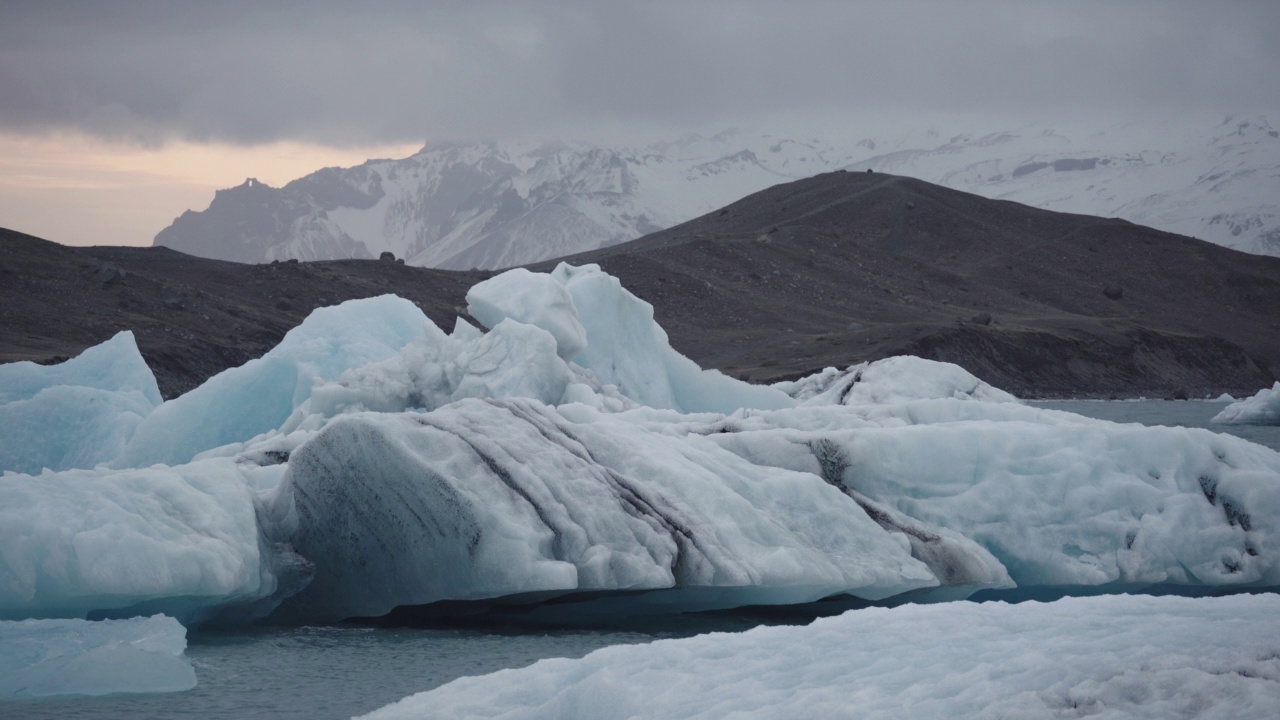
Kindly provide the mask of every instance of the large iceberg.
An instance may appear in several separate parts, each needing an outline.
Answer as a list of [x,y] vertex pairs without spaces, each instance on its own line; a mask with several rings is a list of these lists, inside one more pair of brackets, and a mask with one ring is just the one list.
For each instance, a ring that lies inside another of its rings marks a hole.
[[[487,333],[462,321],[445,334],[409,302],[388,295],[317,310],[266,356],[216,376],[188,394],[156,406],[138,359],[96,391],[137,393],[146,402],[112,446],[92,440],[95,469],[15,467],[0,479],[0,618],[95,618],[164,612],[185,621],[322,620],[371,615],[443,601],[577,603],[577,612],[688,610],[809,601],[840,594],[868,601],[961,598],[981,590],[1035,589],[1268,588],[1280,586],[1280,453],[1204,430],[1120,425],[1027,406],[954,365],[897,357],[762,388],[700,367],[671,348],[650,307],[597,267],[562,265],[548,275],[513,270],[477,285],[467,299]],[[0,397],[19,401],[86,381],[24,367],[0,372]],[[121,340],[65,364],[73,369],[99,354],[129,355]]]
[[46,620],[0,621],[0,700],[65,695],[103,695],[119,693],[152,693],[185,691],[197,686],[195,672],[184,654],[186,647],[186,629],[173,618],[158,615],[120,620]]
[[1252,397],[1239,401],[1233,402],[1212,418],[1212,422],[1228,424],[1280,425],[1280,381],[1271,388],[1263,389]]
[[799,627],[767,627],[736,634],[717,634],[600,649],[580,659],[547,659],[524,668],[459,679],[362,716],[363,720],[416,720],[428,718],[529,720],[690,719],[857,718],[895,720],[902,718],[1224,718],[1261,720],[1276,718],[1280,698],[1280,596],[1266,595],[1198,599],[1124,596],[1064,599],[1048,604],[963,603],[864,609]]

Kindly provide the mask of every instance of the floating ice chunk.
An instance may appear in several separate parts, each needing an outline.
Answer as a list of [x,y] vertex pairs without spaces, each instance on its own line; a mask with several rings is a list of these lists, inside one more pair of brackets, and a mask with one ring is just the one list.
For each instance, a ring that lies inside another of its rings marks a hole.
[[1197,429],[1121,425],[1015,405],[934,400],[906,404],[901,414],[843,417],[837,408],[809,407],[753,415],[687,428],[753,462],[821,474],[856,496],[875,501],[932,530],[943,527],[976,542],[997,558],[1018,585],[1175,585],[1275,587],[1280,581],[1280,453],[1240,439]]
[[856,365],[842,371],[828,368],[817,374],[795,381],[776,383],[774,387],[807,404],[837,404],[841,405],[896,404],[913,400],[950,398],[979,400],[991,402],[1019,403],[1017,398],[980,380],[958,365],[928,360],[913,356],[898,356]]
[[46,620],[0,621],[0,699],[65,695],[103,695],[117,693],[159,693],[189,690],[197,685],[194,669],[185,657],[186,629],[174,619],[160,614],[152,617],[121,620]]
[[88,349],[75,358],[56,365],[42,366],[27,361],[0,365],[0,470],[36,474],[45,468],[56,470],[90,467],[117,457],[142,421],[161,401],[155,378],[138,351],[132,332],[122,331],[104,343]]
[[8,474],[0,478],[0,619],[127,615],[130,608],[146,608],[187,619],[227,604],[250,601],[272,594],[277,586],[269,561],[261,552],[253,494],[231,460],[206,460],[175,468],[159,467],[111,471],[72,470],[35,476]]
[[1262,390],[1250,398],[1232,403],[1211,419],[1212,423],[1231,424],[1280,425],[1280,381],[1271,388]]
[[1122,596],[1066,599],[1047,604],[957,603],[861,609],[799,627],[764,627],[738,634],[713,634],[601,649],[579,659],[548,659],[527,667],[457,680],[362,716],[366,720],[503,718],[507,720],[596,720],[600,718],[768,719],[783,718],[1039,718],[1080,717],[1137,718],[1206,717],[1257,720],[1275,718],[1280,700],[1280,595],[1195,598]]
[[542,273],[534,273],[522,268],[515,268],[474,286],[467,292],[468,311],[485,326],[492,329],[506,318],[543,328],[555,338],[559,357],[568,360],[578,355],[587,345],[586,333],[578,317],[578,311],[564,286],[550,275]]
[[316,564],[315,581],[281,608],[289,618],[328,618],[379,615],[399,606],[453,599],[493,598],[524,593],[712,587],[722,591],[684,602],[683,607],[805,602],[844,592],[875,599],[939,583],[925,565],[911,558],[906,540],[886,532],[852,500],[816,476],[750,464],[706,441],[650,433],[577,405],[585,423],[570,422],[552,408],[529,400],[465,400],[425,414],[358,414],[339,417],[293,453],[285,479],[267,516],[268,536],[287,542]]
[[218,374],[190,392],[155,409],[138,428],[122,455],[111,464],[116,467],[140,467],[158,463],[174,465],[186,462],[202,451],[247,439],[280,426],[298,406],[309,398],[315,383],[336,380],[343,371],[392,357],[411,340],[422,335],[429,320],[412,302],[395,296],[383,296],[351,301],[313,311],[302,324],[289,331],[281,342],[264,356]]
[[785,394],[772,388],[748,384],[726,376],[715,370],[705,370],[670,347],[667,335],[654,320],[652,306],[623,288],[618,279],[605,273],[596,265],[574,267],[562,262],[551,275],[568,290],[586,333],[587,345],[573,360],[596,374],[602,382],[616,386],[623,395],[650,407],[675,409],[687,412],[731,412],[739,408],[782,408],[795,404]]

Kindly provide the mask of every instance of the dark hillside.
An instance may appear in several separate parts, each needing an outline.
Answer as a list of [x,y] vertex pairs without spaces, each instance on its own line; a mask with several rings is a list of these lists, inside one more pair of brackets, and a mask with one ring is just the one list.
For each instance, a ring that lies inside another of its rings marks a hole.
[[182,394],[218,372],[264,354],[315,308],[351,299],[393,293],[412,300],[441,327],[451,328],[468,288],[489,274],[441,271],[410,267],[392,262],[368,260],[250,265],[193,257],[165,248],[104,247],[72,248],[0,228],[0,362],[23,360],[50,362],[73,356],[125,329],[133,330],[143,355],[155,373],[165,398]]
[[1245,392],[1270,384],[1280,368],[1280,258],[1260,257],[1117,220],[1044,211],[1011,202],[994,201],[904,177],[838,171],[771,188],[688,223],[624,244],[566,259],[573,263],[597,262],[652,304],[676,347],[704,364],[765,381],[805,374],[824,367],[903,353],[959,363],[994,384],[1024,395],[1116,395]]
[[[703,217],[625,244],[568,258],[573,263],[597,262],[652,305],[675,347],[703,365],[759,381],[770,381],[898,353],[956,362],[997,386],[1025,396],[1162,396],[1252,392],[1273,382],[1280,371],[1280,258],[1254,256],[1117,220],[1050,212],[983,198],[895,175],[835,172],[770,188]],[[449,330],[470,286],[492,273],[429,270],[373,260],[248,265],[196,258],[163,248],[71,248],[0,229],[0,362],[26,359],[47,362],[71,356],[123,329],[132,329],[166,396],[178,395],[216,372],[264,353],[315,307],[392,292],[414,301],[438,324]]]

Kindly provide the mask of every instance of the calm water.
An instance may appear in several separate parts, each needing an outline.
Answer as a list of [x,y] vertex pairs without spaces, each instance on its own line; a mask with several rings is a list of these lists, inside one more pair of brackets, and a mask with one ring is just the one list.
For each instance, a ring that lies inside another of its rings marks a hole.
[[1216,432],[1231,434],[1280,451],[1280,426],[1230,425],[1213,424],[1208,421],[1228,405],[1224,402],[1191,400],[1185,401],[1147,400],[1125,401],[1103,401],[1078,400],[1074,401],[1032,401],[1033,406],[1067,411],[1094,418],[1118,422],[1203,428]]
[[188,692],[167,694],[0,702],[0,717],[11,720],[31,718],[69,720],[159,720],[168,718],[322,720],[366,713],[414,693],[430,689],[462,676],[484,674],[505,668],[520,667],[547,657],[579,657],[607,645],[647,642],[657,638],[652,634],[592,631],[563,631],[525,634],[443,630],[342,627],[302,627],[191,634],[187,653],[197,673],[198,686]]
[[[0,702],[0,718],[15,720],[30,718],[69,720],[160,719],[164,718],[322,720],[369,712],[413,693],[425,691],[462,676],[484,674],[505,668],[520,667],[548,657],[579,657],[607,645],[648,642],[663,637],[685,636],[711,630],[742,630],[763,618],[709,616],[668,625],[659,631],[575,630],[540,631],[348,627],[260,628],[191,634],[187,654],[196,669],[199,685],[189,692],[157,695]],[[1208,422],[1226,404],[1200,401],[1051,401],[1034,405],[1119,422],[1198,427],[1234,434],[1280,451],[1280,427],[1218,426]]]

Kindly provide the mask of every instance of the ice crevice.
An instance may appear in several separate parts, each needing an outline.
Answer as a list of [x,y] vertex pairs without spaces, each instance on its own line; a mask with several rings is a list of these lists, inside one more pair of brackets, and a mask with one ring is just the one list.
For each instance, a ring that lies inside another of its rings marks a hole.
[[0,413],[48,430],[49,446],[33,448],[22,424],[4,423],[0,448],[0,619],[129,617],[160,612],[185,622],[307,622],[378,616],[404,606],[564,595],[624,598],[601,606],[628,613],[646,607],[676,611],[805,602],[842,594],[873,601],[957,599],[980,590],[1070,588],[1101,592],[1146,588],[1216,591],[1280,587],[1280,454],[1249,442],[1201,430],[1116,424],[1030,407],[954,365],[905,356],[826,370],[796,381],[758,387],[700,367],[671,348],[650,307],[598,267],[561,265],[550,273],[509,271],[472,287],[467,306],[484,330],[460,322],[446,334],[410,302],[387,295],[317,310],[264,357],[220,374],[182,397],[162,403],[131,336],[123,334],[59,366],[0,365]]

